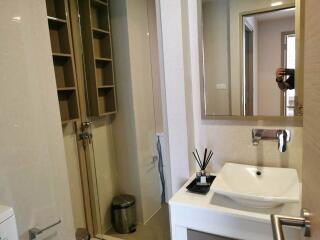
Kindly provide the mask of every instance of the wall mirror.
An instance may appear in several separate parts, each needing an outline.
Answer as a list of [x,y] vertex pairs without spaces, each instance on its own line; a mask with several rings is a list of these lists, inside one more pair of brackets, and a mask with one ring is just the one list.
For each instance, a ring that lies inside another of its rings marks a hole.
[[266,0],[257,1],[253,0],[202,0],[198,2],[199,12],[200,45],[202,90],[202,113],[204,117],[227,118],[246,118],[250,119],[285,118],[300,117],[303,111],[302,78],[301,56],[301,37],[300,5],[292,1],[283,2]]

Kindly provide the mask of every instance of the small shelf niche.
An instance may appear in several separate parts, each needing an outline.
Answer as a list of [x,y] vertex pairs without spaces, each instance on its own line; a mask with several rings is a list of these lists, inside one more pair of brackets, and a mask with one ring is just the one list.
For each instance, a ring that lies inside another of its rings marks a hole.
[[97,61],[96,64],[96,75],[97,87],[106,86],[114,85],[113,76],[113,69],[112,62],[110,61]]
[[50,17],[59,19],[66,20],[66,14],[65,1],[63,0],[46,0],[47,14]]
[[107,87],[103,88],[99,88],[98,90],[99,104],[99,109],[100,115],[104,115],[114,113],[116,112],[115,103],[115,95],[114,87]]
[[70,48],[69,39],[68,28],[67,24],[57,24],[57,22],[53,22],[49,20],[49,28],[51,44],[52,52],[55,53],[70,54]]
[[72,89],[68,90],[58,90],[59,108],[60,106],[61,119],[63,123],[67,123],[66,122],[75,120],[79,118],[78,107],[77,98],[77,94],[75,89]]
[[54,66],[56,81],[57,86],[58,90],[60,88],[75,87],[75,81],[73,71],[72,61],[71,57],[69,58],[62,58],[53,56]]
[[104,58],[111,59],[111,40],[109,34],[101,34],[101,32],[99,32],[93,31],[93,40],[94,52],[94,56],[100,58]]
[[91,3],[91,25],[93,28],[100,29],[106,31],[110,31],[109,19],[109,12],[108,5],[107,1],[92,0]]

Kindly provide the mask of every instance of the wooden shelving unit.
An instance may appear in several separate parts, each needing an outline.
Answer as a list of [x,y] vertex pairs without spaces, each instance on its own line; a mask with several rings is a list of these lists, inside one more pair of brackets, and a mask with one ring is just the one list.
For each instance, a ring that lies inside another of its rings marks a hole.
[[89,107],[91,116],[101,116],[113,114],[117,112],[116,105],[116,93],[114,81],[113,59],[109,11],[109,4],[108,0],[81,0],[79,4],[81,19],[81,26],[83,42],[86,74],[86,81],[89,98]]
[[46,0],[48,20],[48,25],[50,34],[53,62],[54,66],[58,97],[62,123],[72,122],[79,119],[79,113],[78,94],[77,90],[74,60],[71,37],[70,24],[70,20],[66,14],[68,11],[68,7],[67,0]]

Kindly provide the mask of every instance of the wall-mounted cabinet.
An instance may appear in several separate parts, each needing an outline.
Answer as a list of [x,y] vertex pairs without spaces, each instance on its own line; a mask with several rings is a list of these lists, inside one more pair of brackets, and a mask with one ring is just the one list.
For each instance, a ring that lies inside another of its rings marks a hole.
[[70,122],[79,119],[79,111],[78,96],[76,80],[74,60],[70,27],[70,20],[67,15],[68,9],[67,0],[46,0],[48,20],[53,61],[55,73],[61,119],[62,123]]
[[84,0],[79,2],[83,48],[84,48],[84,54],[87,90],[89,98],[89,110],[91,116],[101,116],[113,114],[117,111],[116,106],[116,95],[114,79],[112,47],[109,12],[109,4],[107,0]]

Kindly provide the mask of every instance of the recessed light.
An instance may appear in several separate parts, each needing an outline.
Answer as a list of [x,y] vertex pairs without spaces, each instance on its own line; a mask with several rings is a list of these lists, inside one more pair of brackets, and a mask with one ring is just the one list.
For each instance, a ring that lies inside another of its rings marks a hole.
[[21,21],[21,17],[19,16],[14,16],[16,17],[12,17],[12,21],[19,22]]
[[279,6],[283,4],[283,2],[282,1],[276,1],[278,2],[273,2],[272,1],[271,6],[275,7],[273,6]]

